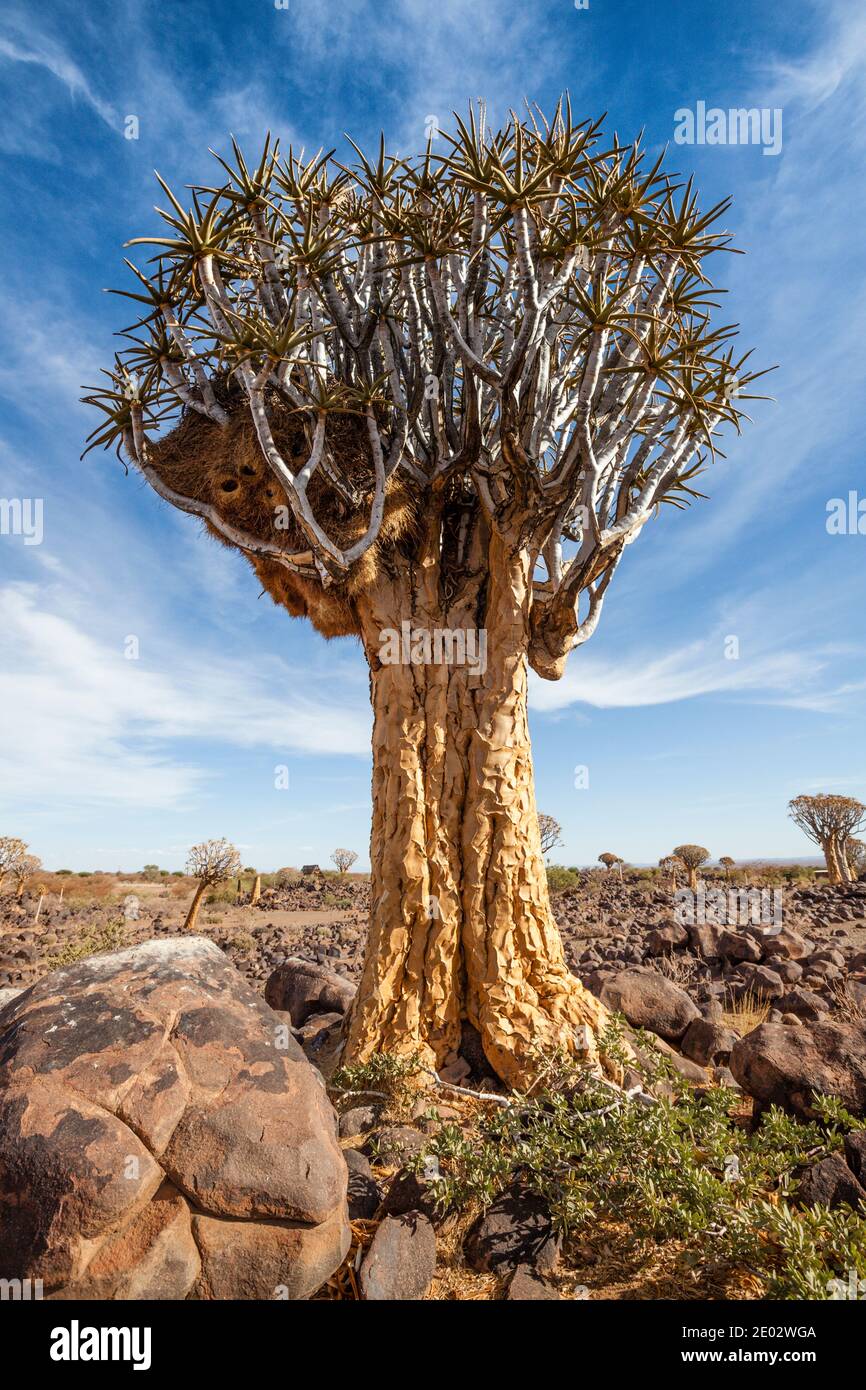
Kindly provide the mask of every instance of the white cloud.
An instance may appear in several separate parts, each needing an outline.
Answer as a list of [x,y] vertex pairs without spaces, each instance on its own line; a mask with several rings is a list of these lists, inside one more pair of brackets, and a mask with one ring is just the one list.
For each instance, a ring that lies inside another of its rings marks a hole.
[[112,107],[98,96],[77,64],[57,45],[46,37],[32,32],[35,42],[27,46],[4,37],[0,37],[0,57],[18,63],[42,67],[63,83],[70,95],[83,99],[108,127],[118,130],[118,118]]
[[156,807],[191,798],[211,776],[207,764],[194,761],[192,741],[210,741],[224,748],[268,748],[277,758],[297,753],[365,755],[369,749],[369,715],[361,699],[339,702],[330,673],[326,681],[310,672],[299,673],[280,659],[263,659],[252,669],[204,651],[163,652],[158,670],[152,660],[125,660],[121,643],[111,645],[93,635],[96,613],[71,617],[30,584],[12,584],[0,590],[0,625],[8,658],[0,677],[0,703],[4,711],[0,752],[4,764],[3,797],[11,802],[97,802]]
[[561,681],[548,682],[532,677],[530,698],[531,708],[540,712],[554,712],[579,702],[602,708],[633,708],[670,703],[710,695],[746,695],[767,703],[795,703],[805,709],[826,709],[840,693],[816,690],[816,682],[825,670],[826,658],[809,651],[763,651],[747,658],[725,659],[723,634],[687,644],[660,655],[632,650],[612,661],[596,656],[584,648],[574,654]]

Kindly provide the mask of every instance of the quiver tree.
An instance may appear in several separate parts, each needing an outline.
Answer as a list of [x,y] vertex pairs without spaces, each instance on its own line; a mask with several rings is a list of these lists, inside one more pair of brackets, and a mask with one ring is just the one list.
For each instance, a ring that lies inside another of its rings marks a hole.
[[681,861],[687,870],[689,887],[692,892],[697,891],[697,871],[710,857],[709,849],[693,844],[687,844],[676,847],[673,852],[674,856]]
[[866,870],[866,841],[849,837],[845,844],[845,856],[851,879],[856,881]]
[[189,852],[186,871],[189,876],[199,881],[183,927],[190,930],[195,927],[201,902],[206,890],[225,881],[239,873],[241,865],[240,855],[235,847],[225,839],[207,841],[192,847]]
[[358,857],[357,853],[351,850],[338,848],[331,854],[331,860],[336,866],[341,875],[347,872],[350,867],[356,862]]
[[344,1060],[412,1050],[434,1066],[459,1045],[464,1019],[478,1028],[489,1060],[502,1077],[519,1084],[531,1075],[535,1048],[584,1041],[604,1023],[604,1011],[571,975],[551,916],[535,804],[526,707],[527,669],[556,680],[570,652],[593,636],[620,557],[663,503],[687,504],[720,427],[737,426],[750,374],[733,350],[734,327],[712,327],[708,258],[730,241],[717,224],[728,203],[701,214],[692,188],[647,161],[639,146],[603,141],[600,124],[576,123],[566,102],[548,124],[539,113],[490,131],[481,112],[458,122],[442,153],[390,158],[385,146],[347,168],[328,155],[282,158],[269,136],[258,163],[219,158],[218,186],[196,185],[183,203],[162,182],[164,234],[129,242],[154,248],[153,270],[124,293],[142,309],[103,384],[85,397],[104,414],[87,447],[117,445],[163,500],[202,519],[214,537],[244,553],[274,600],[327,635],[359,637],[370,668],[373,744],[370,928],[363,972],[347,1031]]
[[16,866],[27,854],[27,844],[17,837],[3,836],[0,839],[0,887],[6,877],[14,872]]
[[668,875],[670,880],[670,887],[672,891],[676,891],[678,872],[685,867],[682,860],[675,855],[669,855],[661,858],[658,862],[658,866],[661,872]]
[[719,864],[723,868],[726,882],[729,881],[731,869],[735,866],[735,860],[729,856],[722,856],[719,860]]
[[829,794],[815,794],[796,797],[789,802],[789,815],[806,836],[820,846],[824,855],[830,884],[850,881],[853,877],[845,850],[846,844],[866,822],[866,806],[855,798]]
[[542,854],[546,857],[553,848],[563,843],[561,836],[561,824],[552,816],[545,813],[538,813],[538,827]]
[[22,897],[29,880],[42,869],[42,861],[36,856],[22,853],[12,864],[10,869],[15,885],[15,894],[18,899]]
[[598,856],[598,860],[602,863],[609,872],[615,867],[618,867],[619,879],[622,883],[622,869],[623,859],[612,852],[604,852]]

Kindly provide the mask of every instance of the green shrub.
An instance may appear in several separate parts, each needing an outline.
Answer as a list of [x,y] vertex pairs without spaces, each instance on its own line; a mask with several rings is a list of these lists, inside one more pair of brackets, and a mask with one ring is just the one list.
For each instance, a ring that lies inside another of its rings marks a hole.
[[559,893],[569,889],[578,887],[580,883],[580,875],[577,870],[558,865],[549,865],[546,870],[549,893],[554,894]]
[[[849,1209],[795,1208],[796,1168],[840,1149],[845,1130],[862,1126],[833,1099],[819,1102],[822,1123],[804,1124],[773,1107],[751,1134],[743,1125],[738,1094],[722,1086],[695,1093],[662,1058],[653,1075],[669,1079],[678,1092],[675,1103],[622,1102],[589,1071],[560,1058],[549,1071],[543,1090],[482,1115],[475,1131],[444,1125],[417,1161],[419,1168],[428,1154],[438,1157],[440,1169],[439,1203],[445,1209],[462,1209],[469,1203],[488,1205],[515,1177],[547,1199],[558,1228],[579,1236],[606,1221],[624,1224],[636,1236],[658,1242],[677,1241],[694,1267],[745,1269],[761,1280],[765,1297],[773,1299],[817,1299],[830,1297],[833,1279],[866,1278],[866,1217]],[[618,1042],[615,1032],[603,1044]]]
[[99,926],[93,927],[85,931],[73,942],[68,943],[55,955],[48,958],[46,964],[50,970],[63,967],[90,956],[122,948],[126,943],[125,922],[123,918],[117,918]]
[[215,887],[208,892],[205,896],[205,905],[232,905],[236,903],[237,899],[237,889],[235,885],[224,884]]
[[340,1068],[333,1073],[329,1083],[329,1092],[334,1105],[345,1108],[361,1102],[378,1101],[392,1116],[401,1117],[408,1113],[411,1101],[417,1093],[417,1088],[413,1083],[422,1069],[420,1062],[415,1056],[399,1056],[383,1053],[371,1057],[367,1062]]

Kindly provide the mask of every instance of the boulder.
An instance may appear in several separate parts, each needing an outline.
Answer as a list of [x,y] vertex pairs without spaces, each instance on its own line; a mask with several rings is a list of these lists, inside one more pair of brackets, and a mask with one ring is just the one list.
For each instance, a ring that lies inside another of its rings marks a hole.
[[525,1188],[518,1183],[514,1183],[501,1193],[471,1227],[464,1242],[464,1253],[470,1266],[482,1272],[503,1272],[523,1264],[547,1272],[554,1269],[558,1261],[562,1240],[554,1229],[547,1201],[540,1195]]
[[798,986],[788,991],[779,998],[777,1007],[782,1014],[792,1014],[808,1021],[817,1021],[829,1012],[829,1005],[821,996],[809,989]]
[[423,1214],[415,1212],[404,1215],[386,1217],[378,1227],[360,1268],[360,1285],[363,1298],[368,1301],[418,1301],[424,1298],[434,1277],[436,1262],[436,1241],[432,1225]]
[[698,1008],[683,990],[652,968],[638,968],[619,972],[602,984],[599,997],[608,1008],[623,1013],[631,1026],[644,1028],[672,1042],[681,1038],[689,1024],[700,1016]]
[[367,1133],[377,1126],[379,1115],[379,1108],[371,1106],[355,1106],[344,1112],[339,1118],[339,1133],[342,1138],[349,1138]]
[[800,1176],[796,1192],[796,1199],[799,1204],[813,1206],[818,1204],[833,1208],[846,1205],[856,1210],[866,1199],[866,1191],[840,1155],[832,1154],[808,1167]]
[[316,1014],[346,1014],[357,988],[342,977],[320,965],[291,956],[273,971],[265,984],[265,999],[272,1009],[289,1012],[294,1028],[301,1028],[310,1016]]
[[719,942],[724,929],[713,923],[697,923],[688,925],[687,930],[691,949],[705,960],[711,960],[719,957]]
[[690,1023],[681,1041],[681,1050],[686,1057],[701,1066],[718,1066],[727,1062],[731,1052],[737,1041],[737,1033],[720,1023],[700,1018]]
[[779,933],[763,937],[763,950],[766,958],[777,957],[792,960],[799,960],[811,953],[813,949],[813,943],[796,932],[784,927]]
[[382,1193],[372,1174],[369,1162],[365,1155],[356,1149],[343,1150],[349,1172],[348,1187],[348,1212],[350,1220],[371,1220],[381,1204]]
[[438,1165],[437,1160],[431,1159],[431,1176],[417,1172],[408,1167],[399,1170],[392,1179],[382,1202],[383,1211],[389,1215],[403,1215],[413,1211],[420,1211],[434,1224],[442,1215],[441,1210],[437,1211],[437,1191]]
[[386,1167],[396,1167],[404,1165],[406,1161],[421,1153],[427,1143],[427,1137],[416,1128],[406,1125],[390,1125],[384,1127],[376,1134],[371,1134],[363,1146],[364,1151],[377,1163]]
[[186,937],[149,941],[119,952],[84,959],[42,978],[0,1015],[0,1268],[43,1280],[47,1293],[67,1298],[274,1298],[277,1284],[292,1298],[307,1298],[336,1270],[349,1247],[345,1165],[337,1143],[335,1118],[320,1080],[287,1029],[211,940]]
[[739,969],[739,974],[743,983],[741,989],[737,992],[740,996],[748,994],[767,1000],[773,1000],[781,998],[785,993],[785,985],[780,975],[774,970],[766,966],[748,963],[742,963]]
[[866,1130],[860,1130],[851,1132],[845,1136],[844,1143],[845,1158],[849,1167],[861,1183],[866,1184]]
[[646,936],[646,946],[649,956],[660,956],[672,953],[676,948],[684,946],[688,940],[688,933],[684,927],[675,923],[651,930]]
[[773,960],[773,969],[786,984],[795,984],[803,977],[803,968],[797,961],[775,956]]
[[762,945],[751,935],[745,932],[739,932],[725,929],[721,933],[717,945],[717,953],[720,958],[732,962],[744,962],[757,963],[761,961],[762,955]]
[[738,1041],[731,1054],[730,1068],[737,1081],[763,1108],[776,1104],[806,1119],[816,1119],[812,1093],[837,1096],[852,1114],[866,1114],[866,1024],[827,1021],[795,1027],[779,1024],[763,1024]]

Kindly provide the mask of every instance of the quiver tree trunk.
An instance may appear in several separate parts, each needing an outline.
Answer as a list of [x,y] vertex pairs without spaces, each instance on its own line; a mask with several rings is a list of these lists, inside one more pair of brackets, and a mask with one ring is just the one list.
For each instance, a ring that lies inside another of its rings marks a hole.
[[[348,1029],[343,1061],[362,1061],[379,1052],[418,1053],[425,1064],[437,1067],[459,1046],[464,1019],[479,1030],[488,1060],[504,1081],[519,1087],[532,1079],[540,1049],[559,1047],[594,1057],[607,1012],[569,972],[551,912],[537,820],[527,714],[527,667],[529,562],[524,554],[509,555],[495,537],[476,581],[463,584],[457,602],[442,601],[438,561],[424,558],[359,601],[363,640],[369,663],[374,716],[371,925],[362,977]],[[428,634],[435,655],[436,630],[461,634],[478,659],[473,662],[426,661],[423,634]],[[400,657],[414,653],[416,661],[391,660],[395,632],[404,637]]]
[[184,930],[192,930],[195,928],[201,904],[207,885],[203,880],[197,886],[194,897],[190,906],[184,925]]
[[840,857],[835,839],[831,838],[823,842],[822,849],[824,854],[828,877],[828,882],[833,885],[842,882],[842,873],[840,865]]

